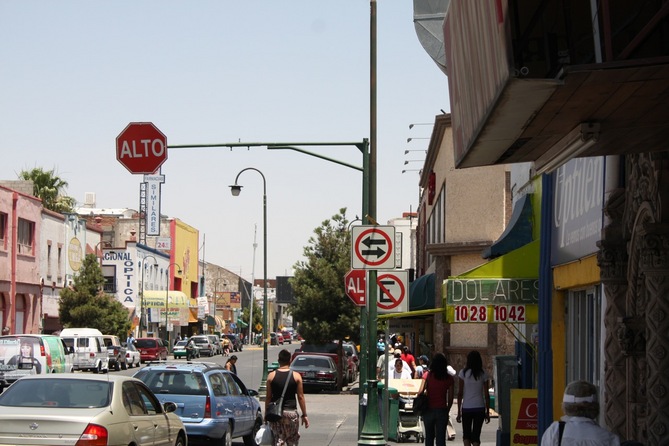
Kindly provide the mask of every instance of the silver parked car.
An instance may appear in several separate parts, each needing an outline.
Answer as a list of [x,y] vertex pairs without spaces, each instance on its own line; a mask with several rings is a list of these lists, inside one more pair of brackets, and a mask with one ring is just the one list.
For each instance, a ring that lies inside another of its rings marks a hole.
[[16,381],[0,395],[0,445],[73,445],[78,444],[111,445],[150,445],[187,446],[187,439],[185,428],[179,417],[175,414],[176,404],[172,402],[161,403],[143,382],[134,378],[118,375],[50,374],[27,376]]

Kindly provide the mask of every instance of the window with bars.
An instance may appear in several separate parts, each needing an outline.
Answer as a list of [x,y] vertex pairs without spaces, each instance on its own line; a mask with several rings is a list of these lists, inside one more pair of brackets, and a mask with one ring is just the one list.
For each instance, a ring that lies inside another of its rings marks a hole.
[[19,217],[18,222],[18,252],[22,254],[32,254],[33,252],[35,222],[30,221]]
[[584,290],[570,291],[567,298],[566,327],[566,347],[567,365],[566,372],[567,382],[578,380],[586,380],[599,387],[602,373],[602,338],[601,334],[602,318],[602,301],[601,294],[597,288],[589,288]]

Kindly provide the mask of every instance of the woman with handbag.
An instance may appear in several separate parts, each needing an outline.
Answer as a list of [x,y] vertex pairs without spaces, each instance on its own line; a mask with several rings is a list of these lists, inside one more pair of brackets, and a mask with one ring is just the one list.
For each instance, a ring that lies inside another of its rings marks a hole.
[[[291,353],[284,349],[279,352],[278,358],[279,368],[269,374],[267,380],[265,404],[265,421],[269,423],[273,436],[275,446],[297,446],[300,438],[299,432],[300,418],[305,428],[309,427],[306,405],[304,394],[302,378],[300,374],[290,370]],[[281,414],[280,418],[271,416],[274,413]],[[298,414],[297,407],[299,403],[301,416]]]
[[454,393],[454,378],[448,373],[446,356],[442,353],[436,353],[431,364],[429,373],[426,379],[422,380],[418,395],[422,395],[425,391],[427,395],[427,408],[422,411],[422,415],[425,431],[425,445],[432,446],[436,443],[437,446],[446,446],[446,437],[447,425],[449,418],[449,413],[453,403]]

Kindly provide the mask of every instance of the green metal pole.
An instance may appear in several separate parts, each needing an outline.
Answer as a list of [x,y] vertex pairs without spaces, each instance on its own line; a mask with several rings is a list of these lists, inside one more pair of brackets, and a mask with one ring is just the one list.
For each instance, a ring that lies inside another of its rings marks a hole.
[[[367,380],[368,400],[365,422],[359,437],[358,445],[386,445],[380,421],[377,388],[378,382],[376,378],[374,346],[377,326],[377,297],[376,292],[377,270],[370,270],[367,283],[368,311],[368,347],[362,359],[367,362]],[[376,59],[377,55],[376,46],[377,25],[376,12],[377,7],[376,0],[370,0],[370,142],[368,191],[369,195],[369,212],[362,218],[368,218],[368,221],[376,221],[376,178],[377,156],[377,106]]]
[[[366,415],[364,425],[358,439],[358,445],[386,445],[380,419],[378,395],[378,382],[375,378],[371,378],[371,370],[369,373],[370,378],[367,381],[368,393]],[[375,321],[377,310],[376,311],[377,299],[376,290],[377,270],[369,270],[368,277],[367,288],[369,320]],[[370,327],[369,334],[369,338],[371,342],[372,329]],[[371,353],[371,348],[368,353]]]

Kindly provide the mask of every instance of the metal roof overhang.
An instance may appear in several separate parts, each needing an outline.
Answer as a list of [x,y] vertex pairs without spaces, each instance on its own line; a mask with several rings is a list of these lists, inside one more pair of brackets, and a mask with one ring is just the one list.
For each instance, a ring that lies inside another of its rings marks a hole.
[[545,79],[509,78],[480,126],[476,136],[461,158],[455,161],[458,168],[535,161],[541,158],[548,162],[562,151],[559,142],[580,124],[586,122],[600,123],[599,141],[578,155],[582,157],[639,153],[665,149],[669,134],[669,65],[669,56],[661,58],[634,60],[566,67],[559,80]]

